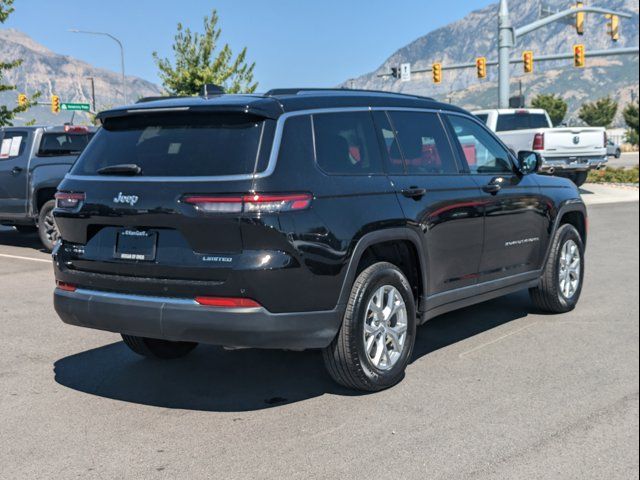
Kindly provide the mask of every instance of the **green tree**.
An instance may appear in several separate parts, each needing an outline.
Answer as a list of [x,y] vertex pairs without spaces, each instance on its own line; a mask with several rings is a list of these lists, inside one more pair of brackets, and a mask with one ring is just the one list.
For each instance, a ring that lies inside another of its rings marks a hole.
[[580,119],[590,126],[610,127],[618,108],[618,103],[611,99],[612,98],[608,96],[599,99],[594,102],[582,104],[578,115]]
[[639,106],[638,102],[634,102],[627,105],[623,111],[623,116],[627,125],[630,128],[627,132],[627,141],[635,145],[638,145],[638,139],[640,134],[639,127]]
[[553,125],[556,126],[562,123],[567,111],[568,105],[559,95],[557,96],[553,94],[539,94],[531,100],[531,107],[544,109],[548,113]]
[[[16,114],[24,112],[30,107],[35,104],[35,100],[40,94],[32,96],[31,100],[27,101],[26,105],[10,108],[5,105],[0,105],[0,127],[5,126],[11,126]],[[0,92],[16,90],[14,85],[4,84],[4,72],[8,71],[19,66],[23,61],[19,59],[7,61],[0,61]],[[14,0],[0,0],[0,24],[4,23],[10,14],[14,11],[13,4]]]
[[157,52],[153,52],[153,57],[160,72],[160,77],[166,90],[175,95],[193,95],[198,94],[204,84],[214,84],[224,87],[227,93],[250,93],[255,91],[258,85],[253,79],[253,74],[255,63],[247,64],[246,59],[246,47],[234,58],[230,47],[227,43],[218,50],[218,42],[222,29],[217,27],[219,18],[217,12],[213,10],[211,16],[204,16],[204,33],[194,33],[179,22],[173,44],[174,64],[167,58],[160,58]]

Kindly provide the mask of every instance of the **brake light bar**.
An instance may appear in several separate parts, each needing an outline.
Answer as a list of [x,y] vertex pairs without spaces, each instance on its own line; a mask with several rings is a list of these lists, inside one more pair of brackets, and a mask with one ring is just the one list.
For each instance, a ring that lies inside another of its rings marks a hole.
[[532,149],[535,151],[536,150],[544,150],[544,133],[536,133],[534,137]]
[[207,213],[239,213],[243,212],[256,213],[268,213],[303,210],[309,208],[313,197],[311,194],[303,193],[304,194],[255,194],[236,196],[188,195],[182,199],[182,202],[194,205],[197,210]]
[[252,299],[246,298],[218,297],[213,297],[202,296],[194,298],[199,305],[223,308],[258,308],[262,306]]
[[89,128],[85,126],[67,125],[64,126],[64,131],[67,133],[87,133],[89,132]]
[[75,209],[81,202],[85,200],[86,196],[84,193],[61,192],[57,192],[54,196],[56,203],[56,208],[69,209]]

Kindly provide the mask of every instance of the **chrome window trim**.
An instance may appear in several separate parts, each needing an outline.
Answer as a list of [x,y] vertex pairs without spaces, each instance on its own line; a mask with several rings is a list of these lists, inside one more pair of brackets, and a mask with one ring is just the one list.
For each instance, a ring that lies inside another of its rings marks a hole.
[[[287,112],[277,118],[272,146],[267,167],[264,171],[251,174],[247,174],[212,176],[155,176],[141,177],[86,175],[76,175],[66,174],[64,180],[111,182],[128,183],[151,182],[214,182],[249,181],[269,177],[275,170],[285,123],[288,118],[299,116],[331,113],[373,111],[408,111],[457,114],[469,118],[471,114],[462,114],[458,112],[451,112],[442,109],[407,107],[344,107],[309,109]],[[140,109],[141,112],[146,109]]]

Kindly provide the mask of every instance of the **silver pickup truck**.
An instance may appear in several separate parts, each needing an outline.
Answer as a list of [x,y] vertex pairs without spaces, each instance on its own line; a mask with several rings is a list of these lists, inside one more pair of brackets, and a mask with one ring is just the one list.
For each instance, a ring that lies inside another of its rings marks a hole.
[[36,126],[0,128],[0,225],[14,226],[19,231],[25,233],[38,231],[43,246],[50,251],[59,237],[52,213],[55,203],[54,197],[57,187],[94,134],[96,129],[92,127],[66,125],[51,127]]
[[502,139],[504,143],[515,152],[533,150],[540,154],[543,160],[540,172],[569,178],[579,187],[586,181],[589,170],[601,168],[608,160],[606,130],[601,127],[562,127],[554,128],[546,111],[542,109],[491,109],[472,112]]

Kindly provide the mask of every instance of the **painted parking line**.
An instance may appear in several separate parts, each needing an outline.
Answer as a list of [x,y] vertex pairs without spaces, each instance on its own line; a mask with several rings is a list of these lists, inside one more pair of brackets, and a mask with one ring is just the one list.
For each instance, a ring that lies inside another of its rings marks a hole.
[[15,255],[5,254],[0,254],[0,257],[16,259],[23,260],[38,262],[50,263],[53,261],[50,259],[41,259],[29,257]]

